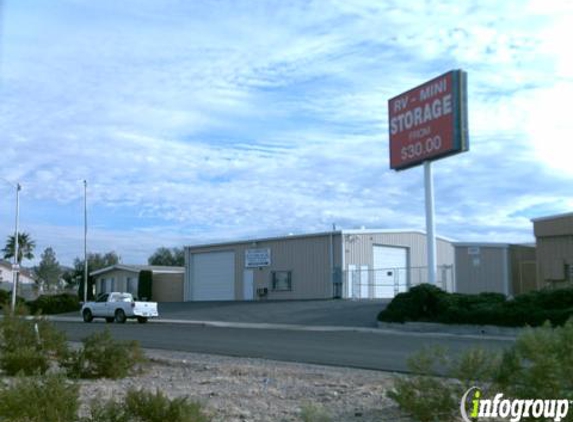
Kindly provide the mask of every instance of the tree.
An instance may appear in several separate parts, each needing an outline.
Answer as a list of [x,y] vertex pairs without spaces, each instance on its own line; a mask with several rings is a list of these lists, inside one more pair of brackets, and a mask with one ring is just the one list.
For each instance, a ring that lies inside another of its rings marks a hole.
[[183,248],[173,248],[159,247],[148,259],[148,265],[171,266],[184,266],[184,252]]
[[44,251],[41,256],[41,260],[38,266],[35,267],[35,272],[37,276],[47,284],[47,288],[50,289],[56,287],[63,273],[62,269],[59,263],[56,258],[56,255],[54,251],[51,247],[47,247]]
[[[28,259],[30,260],[34,258],[33,252],[36,245],[28,233],[18,233],[18,252],[17,263],[20,265],[23,259]],[[14,258],[15,250],[15,235],[10,235],[7,240],[6,245],[2,250],[5,259]]]
[[[93,298],[93,293],[94,279],[89,274],[94,271],[120,263],[120,258],[115,251],[111,251],[104,254],[96,253],[88,253],[87,259],[88,263],[88,300]],[[74,261],[74,280],[76,280],[79,285],[78,293],[81,301],[84,299],[84,260],[77,257]]]

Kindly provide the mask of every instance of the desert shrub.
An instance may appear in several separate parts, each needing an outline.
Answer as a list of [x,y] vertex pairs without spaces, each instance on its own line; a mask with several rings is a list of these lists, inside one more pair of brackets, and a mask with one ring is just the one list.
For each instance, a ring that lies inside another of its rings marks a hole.
[[75,378],[110,378],[112,379],[123,378],[129,375],[145,361],[144,355],[137,341],[127,341],[115,340],[108,329],[106,330],[93,334],[82,341],[83,345],[79,350],[69,352],[67,356],[62,360],[61,365],[66,371],[69,376]]
[[34,301],[27,302],[27,305],[33,315],[39,313],[46,315],[77,311],[80,309],[80,305],[77,295],[61,294],[59,295],[43,295],[39,297]]
[[102,403],[98,401],[94,401],[91,406],[90,415],[86,420],[86,422],[205,422],[212,420],[206,413],[200,403],[191,401],[186,397],[170,399],[158,390],[154,393],[143,390],[129,389],[123,402],[118,402],[113,400]]
[[422,321],[455,324],[494,325],[505,326],[538,326],[548,321],[555,326],[564,324],[567,319],[573,315],[573,289],[547,290],[532,292],[520,296],[508,301],[502,293],[483,293],[475,295],[444,292],[434,286],[424,284],[412,288],[408,292],[397,295],[383,311],[379,313],[378,320],[388,322]]
[[144,422],[162,422],[166,421],[179,422],[208,422],[210,419],[204,412],[200,403],[190,401],[187,397],[183,397],[170,399],[158,390],[154,393],[148,392],[144,390],[129,390],[125,399],[125,405],[127,413]]
[[423,284],[413,287],[407,292],[398,294],[388,305],[386,309],[381,312],[377,318],[381,321],[394,322],[417,321],[431,320],[435,319],[443,309],[444,303],[444,296],[448,294],[439,288],[429,284]]
[[11,293],[5,290],[1,289],[0,290],[0,305],[3,305],[10,304],[11,298]]
[[503,393],[506,397],[528,399],[573,399],[573,318],[562,327],[552,328],[549,323],[537,328],[530,328],[518,337],[515,344],[501,354],[478,349],[469,349],[456,358],[439,349],[427,350],[412,356],[408,362],[410,369],[418,375],[396,377],[393,389],[387,393],[403,410],[423,422],[443,420],[454,420],[459,411],[460,399],[470,387],[476,386],[487,395],[492,396],[496,393]]
[[408,376],[399,376],[395,378],[393,388],[386,394],[392,399],[405,411],[421,422],[430,422],[448,420],[454,420],[459,411],[460,399],[465,391],[479,383],[485,383],[492,379],[497,370],[501,359],[499,355],[479,348],[466,350],[457,357],[450,356],[444,348],[439,347],[425,348],[408,359],[408,368],[416,375]]
[[0,389],[0,420],[7,422],[75,422],[77,418],[77,413],[79,406],[79,387],[63,377],[58,375],[50,375],[39,378],[35,377],[17,379],[12,385]]
[[45,373],[49,368],[51,363],[68,354],[68,348],[65,335],[54,327],[49,321],[41,318],[26,319],[26,308],[20,307],[13,315],[6,313],[0,324],[0,367],[9,375],[14,375],[20,372],[28,375]]
[[503,361],[495,377],[496,383],[510,394],[519,398],[527,398],[532,397],[552,399],[561,398],[573,399],[573,318],[562,327],[552,328],[548,322],[541,327],[528,330],[519,336],[514,346],[504,353]]
[[320,405],[315,404],[310,402],[302,405],[301,408],[301,413],[300,415],[303,422],[330,422],[332,419],[328,412]]

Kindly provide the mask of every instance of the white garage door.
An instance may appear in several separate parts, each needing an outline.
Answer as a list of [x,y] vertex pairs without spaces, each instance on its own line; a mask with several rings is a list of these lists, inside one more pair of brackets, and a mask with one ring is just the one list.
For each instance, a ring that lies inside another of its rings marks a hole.
[[403,292],[407,290],[408,281],[407,262],[408,251],[407,248],[399,247],[380,246],[374,245],[373,250],[374,282],[374,297],[379,298],[393,298],[397,292]]
[[193,290],[192,300],[196,301],[223,300],[235,300],[235,256],[234,252],[217,252],[215,253],[201,253],[192,255],[192,280]]

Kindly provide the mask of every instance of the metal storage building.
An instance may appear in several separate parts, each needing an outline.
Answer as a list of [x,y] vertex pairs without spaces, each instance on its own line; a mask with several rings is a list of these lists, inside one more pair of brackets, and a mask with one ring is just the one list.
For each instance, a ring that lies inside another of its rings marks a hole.
[[184,267],[155,266],[143,265],[131,265],[118,264],[107,267],[91,272],[90,275],[94,277],[96,294],[119,291],[132,293],[136,297],[138,297],[138,282],[140,272],[144,270],[152,272],[152,298],[147,298],[159,302],[178,302],[182,300],[183,294]]
[[504,294],[508,296],[514,296],[537,288],[536,275],[536,250],[534,246],[526,245],[516,245],[501,243],[455,243],[456,292],[460,293],[475,294],[483,292],[495,292]]
[[[225,300],[263,300],[324,299],[336,297],[366,299],[393,297],[398,291],[405,291],[409,286],[426,282],[426,237],[424,232],[414,231],[365,230],[335,230],[330,232],[238,241],[185,247],[185,268],[184,301]],[[454,251],[451,241],[443,238],[437,238],[438,281],[440,285],[450,291],[454,289],[453,269]]]
[[541,287],[561,287],[569,284],[573,282],[573,213],[562,214],[534,219],[532,220],[536,239],[537,249],[537,258],[539,285]]

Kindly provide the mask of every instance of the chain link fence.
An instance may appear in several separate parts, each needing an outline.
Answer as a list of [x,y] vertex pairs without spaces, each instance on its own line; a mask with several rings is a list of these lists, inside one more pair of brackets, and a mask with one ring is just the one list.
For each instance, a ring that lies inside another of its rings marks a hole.
[[[342,297],[354,299],[368,299],[391,298],[399,293],[407,291],[411,287],[420,284],[428,282],[427,267],[392,268],[374,269],[370,269],[366,266],[353,268],[350,265],[348,270],[342,272],[340,291]],[[451,292],[455,291],[453,265],[437,266],[436,277],[436,285],[444,290]]]

